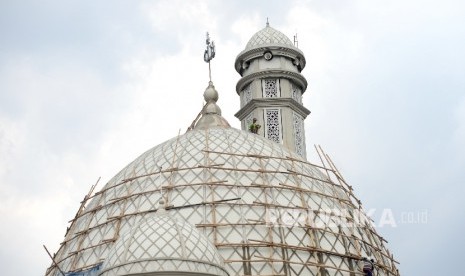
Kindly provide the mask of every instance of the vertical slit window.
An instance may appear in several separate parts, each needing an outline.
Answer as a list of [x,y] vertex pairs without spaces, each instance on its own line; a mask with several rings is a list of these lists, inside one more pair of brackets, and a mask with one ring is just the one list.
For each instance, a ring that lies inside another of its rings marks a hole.
[[295,138],[295,152],[299,155],[303,157],[305,157],[305,150],[304,135],[304,131],[303,118],[298,114],[294,112],[293,115],[294,136]]

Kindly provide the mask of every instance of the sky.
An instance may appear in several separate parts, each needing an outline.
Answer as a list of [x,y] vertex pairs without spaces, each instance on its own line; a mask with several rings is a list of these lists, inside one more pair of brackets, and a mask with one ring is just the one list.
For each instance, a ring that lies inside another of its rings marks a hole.
[[317,161],[312,145],[321,145],[334,162],[372,217],[377,230],[388,242],[387,246],[397,259],[401,275],[436,275],[455,274],[465,246],[465,184],[465,2],[458,0],[431,1],[427,0],[345,0],[231,1],[197,0],[109,1],[5,0],[0,2],[0,226],[0,265],[3,275],[42,275],[51,262],[42,245],[54,253],[63,239],[66,228],[91,186],[101,177],[97,190],[126,165],[146,150],[186,131],[202,107],[203,93],[208,84],[208,66],[203,60],[205,33],[209,31],[217,51],[212,64],[212,77],[220,96],[218,103],[225,117],[233,127],[240,128],[240,122],[233,116],[240,108],[235,86],[240,77],[234,70],[234,59],[254,33],[263,28],[268,17],[271,25],[291,38],[297,33],[300,50],[305,53],[307,64],[303,72],[309,83],[302,102],[312,113],[306,120],[306,140],[310,161]]

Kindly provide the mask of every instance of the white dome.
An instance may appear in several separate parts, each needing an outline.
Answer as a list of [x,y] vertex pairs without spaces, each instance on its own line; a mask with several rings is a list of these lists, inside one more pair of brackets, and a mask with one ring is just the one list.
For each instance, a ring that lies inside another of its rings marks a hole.
[[305,56],[301,50],[297,48],[287,36],[281,32],[267,25],[267,26],[253,35],[249,40],[244,50],[238,54],[235,60],[235,68],[237,72],[243,76],[243,70],[248,67],[253,60],[264,56],[265,52],[270,51],[273,56],[282,56],[296,65],[299,71],[302,71],[306,64]]
[[225,276],[229,274],[224,270],[222,261],[215,247],[194,227],[182,219],[170,216],[168,214],[158,215],[141,221],[116,241],[104,263],[103,272],[101,275],[112,275],[153,274],[169,272],[202,273],[209,275],[216,275]]
[[271,45],[280,44],[294,47],[294,46],[290,39],[285,35],[281,32],[269,26],[266,26],[266,27],[254,34],[248,42],[246,46],[246,49],[250,49],[265,45]]
[[[108,260],[108,264],[118,264],[120,249],[114,247],[125,243],[123,234],[151,216],[162,194],[166,202],[168,214],[182,218],[193,225],[213,243],[224,260],[226,269],[230,275],[274,275],[278,274],[295,275],[351,275],[358,270],[357,261],[362,256],[374,256],[377,264],[377,275],[397,275],[392,256],[387,250],[382,239],[376,232],[370,222],[363,220],[354,227],[334,227],[338,220],[347,223],[357,221],[357,212],[360,207],[352,198],[352,191],[332,180],[316,166],[302,159],[296,154],[276,143],[257,135],[231,128],[219,128],[196,129],[167,141],[145,152],[121,171],[95,194],[86,208],[77,215],[54,259],[63,271],[77,271]],[[309,215],[301,224],[278,227],[274,222],[283,222],[286,211]],[[57,275],[57,269],[53,264],[46,275]],[[330,210],[347,210],[344,215],[333,214]],[[150,236],[155,233],[147,227]]]

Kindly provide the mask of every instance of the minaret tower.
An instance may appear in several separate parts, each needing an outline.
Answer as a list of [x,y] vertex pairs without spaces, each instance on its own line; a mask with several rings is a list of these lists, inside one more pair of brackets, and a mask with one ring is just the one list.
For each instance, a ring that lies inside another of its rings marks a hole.
[[241,99],[241,109],[234,115],[241,121],[242,130],[248,130],[254,118],[261,127],[257,134],[283,145],[306,159],[305,135],[304,120],[311,112],[302,105],[302,95],[307,87],[307,81],[300,73],[305,66],[306,62],[303,52],[296,47],[287,36],[270,26],[267,21],[266,27],[252,36],[245,48],[237,57],[235,61],[235,69],[242,77],[236,85],[236,90]]

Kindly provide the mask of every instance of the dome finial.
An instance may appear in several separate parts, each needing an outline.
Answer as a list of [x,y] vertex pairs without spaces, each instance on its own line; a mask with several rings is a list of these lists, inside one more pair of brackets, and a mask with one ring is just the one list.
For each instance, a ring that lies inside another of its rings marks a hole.
[[267,16],[266,27],[269,27],[270,26],[268,17]]
[[213,41],[210,41],[210,37],[207,31],[206,43],[207,47],[204,53],[204,61],[209,64],[209,84],[204,93],[205,104],[201,111],[188,129],[188,131],[194,129],[206,129],[210,127],[220,127],[229,128],[230,126],[228,122],[221,116],[221,110],[216,103],[218,99],[218,93],[215,88],[212,81],[211,75],[211,71],[210,62],[215,56],[215,46]]
[[209,78],[210,82],[212,81],[211,74],[211,66],[210,62],[215,56],[215,46],[214,41],[211,41],[210,43],[210,37],[208,31],[206,34],[206,49],[204,53],[204,61],[208,63],[209,67]]
[[212,127],[218,127],[229,128],[230,126],[228,122],[221,116],[221,111],[220,107],[216,103],[218,99],[218,93],[214,86],[212,81],[210,81],[209,84],[204,93],[204,98],[206,103],[203,108],[198,117],[198,122],[196,118],[189,129],[206,129]]

